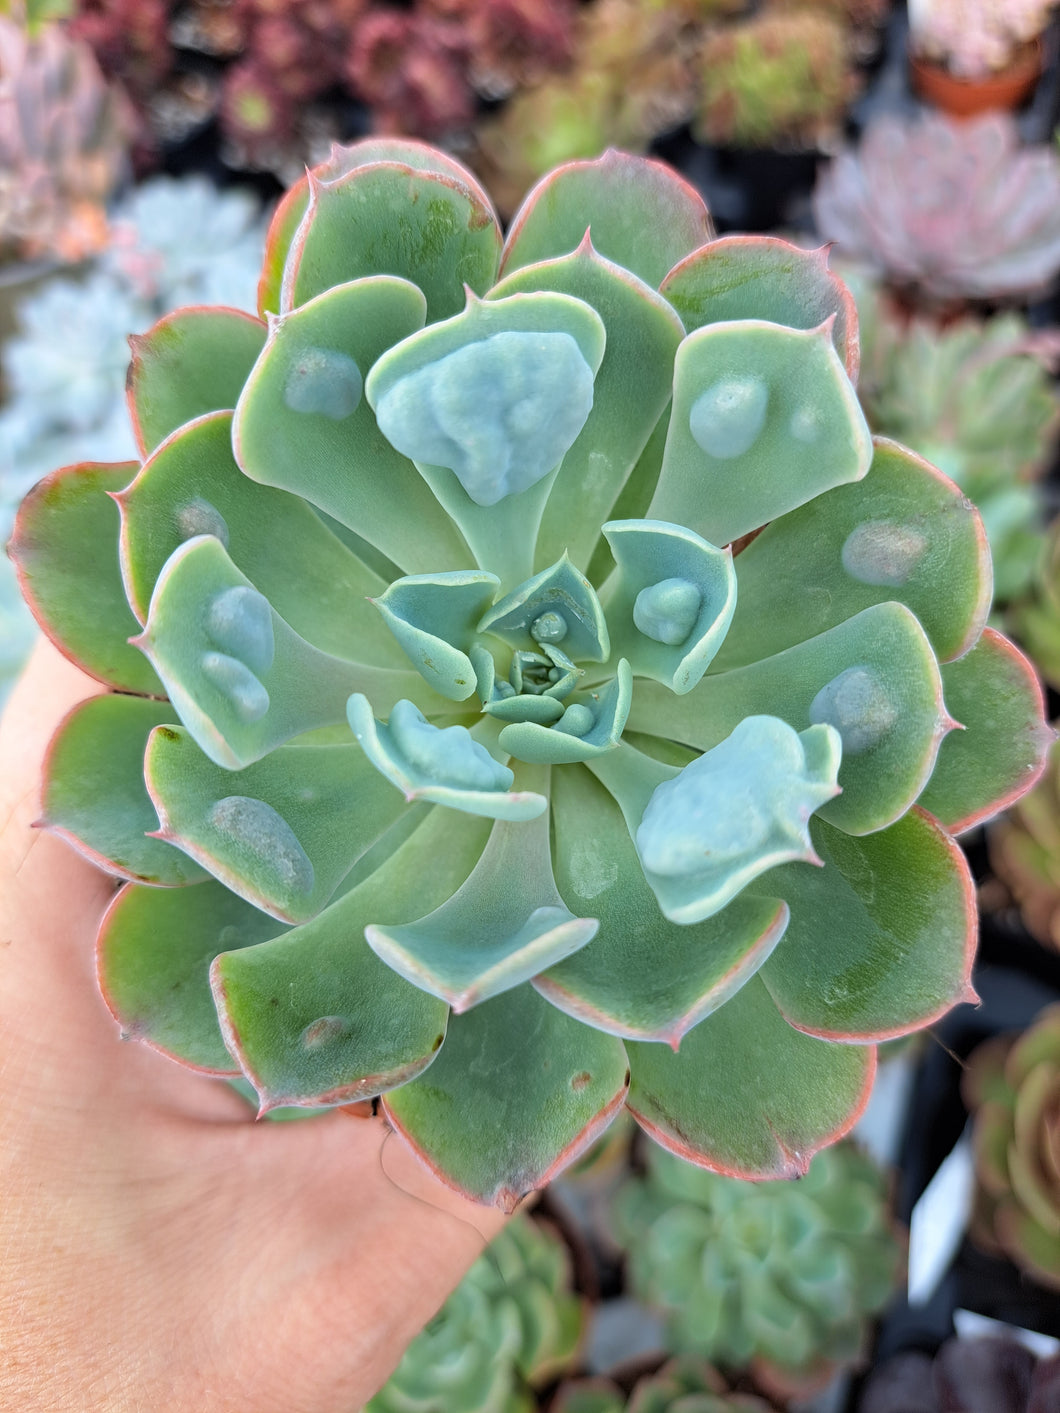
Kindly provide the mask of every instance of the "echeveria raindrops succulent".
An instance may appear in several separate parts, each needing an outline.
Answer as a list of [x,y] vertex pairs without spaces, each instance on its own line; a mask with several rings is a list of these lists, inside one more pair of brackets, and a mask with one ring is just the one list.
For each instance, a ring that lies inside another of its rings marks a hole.
[[575,1362],[584,1327],[582,1300],[571,1291],[571,1275],[566,1249],[552,1230],[518,1214],[471,1268],[440,1311],[414,1339],[387,1384],[368,1404],[364,1413],[516,1413],[531,1413],[537,1405],[532,1391],[569,1371]]
[[37,619],[67,655],[116,691],[80,706],[60,728],[47,763],[41,820],[127,882],[104,917],[97,950],[102,992],[123,1030],[201,1071],[250,1080],[262,1107],[335,1105],[381,1094],[387,1119],[448,1184],[506,1207],[579,1155],[625,1104],[663,1145],[713,1169],[759,1178],[793,1175],[853,1123],[871,1087],[877,1040],[914,1031],[966,997],[974,928],[970,875],[951,834],[992,812],[1036,777],[1046,738],[1034,677],[1010,643],[983,627],[990,601],[990,560],[979,515],[951,482],[897,443],[871,441],[852,383],[858,360],[854,303],[823,257],[770,239],[714,239],[702,200],[663,164],[616,153],[559,168],[532,190],[504,240],[485,191],[450,157],[413,143],[374,139],[335,153],[284,198],[270,229],[257,318],[198,305],[169,317],[136,343],[129,397],[142,462],[59,470],[24,502],[11,548]]
[[887,1213],[884,1175],[853,1146],[845,1142],[817,1155],[803,1181],[749,1184],[693,1168],[670,1155],[653,1150],[647,1178],[630,1180],[617,1199],[617,1221],[629,1252],[629,1275],[637,1296],[666,1312],[670,1347],[683,1353],[696,1353],[729,1368],[740,1369],[752,1362],[771,1387],[797,1386],[809,1376],[825,1376],[835,1361],[852,1361],[861,1351],[868,1316],[879,1311],[891,1294],[900,1267],[900,1250]]
[[975,1240],[987,1250],[1004,1254],[1041,1284],[1060,1290],[1060,1006],[1052,1006],[1021,1036],[999,1037],[980,1046],[970,1059],[963,1082],[964,1099],[973,1113],[977,1184],[972,1230]]

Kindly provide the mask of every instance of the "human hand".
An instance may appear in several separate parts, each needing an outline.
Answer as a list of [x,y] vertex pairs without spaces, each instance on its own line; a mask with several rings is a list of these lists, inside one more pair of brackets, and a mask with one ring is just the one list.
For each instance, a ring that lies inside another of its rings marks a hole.
[[382,1385],[406,1346],[503,1223],[501,1214],[465,1201],[433,1179],[379,1117],[356,1121],[342,1112],[299,1124],[254,1123],[247,1105],[226,1085],[183,1069],[143,1046],[122,1044],[96,988],[93,960],[95,929],[116,885],[60,840],[34,829],[42,754],[54,727],[72,705],[100,688],[43,643],[12,697],[0,733],[0,1362],[0,1409],[31,1413],[353,1413]]

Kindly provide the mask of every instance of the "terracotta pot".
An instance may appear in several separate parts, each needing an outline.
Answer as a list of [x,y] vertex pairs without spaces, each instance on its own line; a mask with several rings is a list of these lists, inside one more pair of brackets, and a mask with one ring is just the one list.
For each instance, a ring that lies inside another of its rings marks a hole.
[[955,76],[939,64],[910,52],[909,62],[914,89],[926,101],[954,118],[967,118],[992,110],[1015,110],[1031,95],[1042,72],[1042,46],[1040,40],[1034,39],[1020,48],[1007,68],[980,79],[968,79]]

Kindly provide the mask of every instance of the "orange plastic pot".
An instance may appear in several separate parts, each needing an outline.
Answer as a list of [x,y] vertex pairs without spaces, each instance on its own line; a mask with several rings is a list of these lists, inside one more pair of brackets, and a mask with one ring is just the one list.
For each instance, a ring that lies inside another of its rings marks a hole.
[[1013,61],[1006,69],[980,79],[959,78],[934,62],[910,52],[909,61],[913,85],[919,96],[935,107],[955,118],[967,118],[992,110],[1015,110],[1032,94],[1042,71],[1042,46],[1040,40],[1034,39],[1021,47]]

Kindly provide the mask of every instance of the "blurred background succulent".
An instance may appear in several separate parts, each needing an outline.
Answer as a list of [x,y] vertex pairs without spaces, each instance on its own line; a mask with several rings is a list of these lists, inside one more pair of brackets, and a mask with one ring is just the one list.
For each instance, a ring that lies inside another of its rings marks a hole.
[[1011,607],[1008,616],[1010,627],[1031,656],[1037,669],[1046,682],[1055,689],[1060,690],[1060,519],[1054,519],[1047,528],[1043,551],[1035,558],[1033,579],[1028,593]]
[[961,1090],[972,1116],[977,1183],[971,1237],[987,1251],[1005,1255],[1028,1276],[1051,1289],[1060,1289],[1060,1004],[1046,1008],[1034,1024],[1020,1035],[1001,1036],[985,1042],[970,1057]]
[[0,13],[0,262],[46,258],[77,261],[101,248],[107,239],[106,205],[127,171],[132,128],[131,114],[122,93],[105,83],[90,49],[54,25],[34,25]]
[[1053,376],[1060,356],[1060,333],[1033,329],[1015,312],[981,320],[968,317],[941,327],[928,319],[903,315],[872,279],[858,278],[845,269],[858,302],[861,354],[858,392],[872,430],[910,446],[956,481],[979,508],[990,542],[994,568],[995,606],[1025,595],[1032,585],[1044,547],[1045,495],[1040,482],[1055,455],[1060,402]]
[[[17,502],[40,477],[57,466],[80,460],[121,460],[138,455],[124,396],[130,359],[129,336],[143,333],[171,310],[186,303],[212,303],[253,310],[264,235],[260,202],[241,190],[220,193],[202,177],[177,179],[156,177],[131,192],[112,210],[109,245],[84,273],[54,277],[17,302],[14,333],[0,349],[0,542],[8,538]],[[32,621],[17,589],[13,566],[6,556],[0,558],[0,701],[33,640]]]
[[655,136],[688,120],[695,104],[694,54],[703,27],[693,5],[654,4],[654,0],[594,0],[578,13],[572,59],[563,72],[515,94],[497,115],[484,117],[476,126],[473,160],[503,214],[511,215],[528,187],[548,170],[567,160],[592,157],[611,144],[633,152],[643,152]]
[[1007,68],[1021,47],[1036,39],[1046,28],[1056,0],[983,0],[909,0],[911,42],[915,52],[944,66],[953,74],[964,79],[980,79]]
[[1060,1404],[1060,1358],[1039,1358],[1028,1348],[1009,1337],[948,1339],[934,1356],[914,1349],[888,1359],[869,1376],[857,1404],[857,1413],[974,1413],[1048,1413]]
[[1008,114],[993,113],[961,123],[931,111],[910,119],[888,114],[875,118],[864,131],[858,148],[845,150],[820,172],[814,194],[815,220],[821,237],[837,243],[839,256],[864,260],[895,288],[916,292],[922,301],[1001,300],[1044,288],[1060,269],[1060,156],[1052,147],[1021,145],[1017,125]]
[[639,1298],[667,1313],[670,1347],[699,1354],[730,1370],[750,1366],[770,1387],[793,1389],[828,1377],[836,1363],[855,1361],[864,1351],[868,1317],[879,1312],[894,1292],[901,1268],[901,1249],[890,1219],[884,1174],[851,1143],[841,1143],[817,1155],[800,1182],[745,1183],[689,1166],[666,1153],[650,1152],[646,1177],[631,1179],[616,1201],[616,1222],[629,1250],[629,1279]]
[[753,1394],[732,1392],[717,1370],[697,1356],[684,1355],[671,1360],[655,1374],[639,1380],[628,1398],[618,1385],[604,1379],[575,1381],[562,1385],[548,1413],[776,1413],[772,1404]]
[[990,827],[989,833],[990,859],[995,874],[1005,885],[1018,905],[1026,928],[1044,945],[1060,950],[1060,750],[1054,745],[1046,771],[1035,787]]
[[786,146],[813,149],[839,131],[858,84],[849,56],[846,27],[837,16],[810,8],[761,12],[746,20],[719,27],[706,35],[698,56],[699,98],[693,122],[693,133],[700,142],[751,148]]
[[412,1342],[389,1381],[367,1405],[365,1413],[520,1413],[531,1413],[537,1405],[533,1392],[569,1371],[575,1365],[586,1320],[581,1300],[573,1291],[566,1247],[554,1232],[526,1215],[516,1215],[488,1247],[438,1313]]

